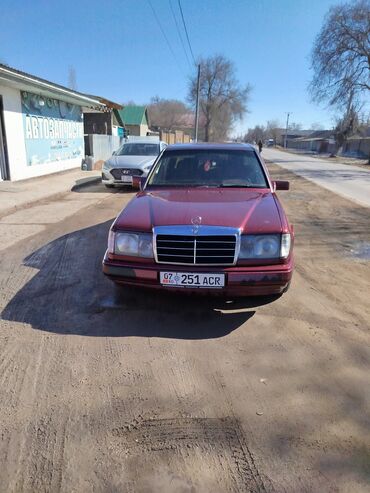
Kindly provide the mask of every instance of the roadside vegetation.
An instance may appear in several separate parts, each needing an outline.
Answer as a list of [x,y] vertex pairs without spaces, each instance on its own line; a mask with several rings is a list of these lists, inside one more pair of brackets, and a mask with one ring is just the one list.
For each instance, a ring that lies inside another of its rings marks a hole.
[[311,56],[313,76],[309,86],[309,91],[314,102],[327,105],[328,108],[336,110],[338,115],[335,128],[336,146],[337,151],[342,147],[347,138],[360,130],[361,126],[369,125],[370,68],[370,0],[358,0],[357,1],[334,6],[329,10],[322,27],[316,39]]

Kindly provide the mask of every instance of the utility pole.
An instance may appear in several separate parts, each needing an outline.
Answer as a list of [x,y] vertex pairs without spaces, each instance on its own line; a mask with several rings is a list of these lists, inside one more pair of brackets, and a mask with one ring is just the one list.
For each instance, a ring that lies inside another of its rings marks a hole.
[[288,131],[289,117],[291,113],[289,112],[287,113],[286,128],[284,142],[284,148],[288,147],[287,146],[287,135]]
[[198,133],[199,113],[199,102],[200,82],[200,69],[201,67],[199,63],[198,68],[197,85],[196,104],[195,123],[195,142],[199,141],[198,140]]

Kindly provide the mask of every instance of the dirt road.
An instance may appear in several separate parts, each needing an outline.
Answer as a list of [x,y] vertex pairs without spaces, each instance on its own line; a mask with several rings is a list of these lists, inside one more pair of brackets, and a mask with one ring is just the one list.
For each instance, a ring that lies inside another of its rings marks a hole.
[[0,491],[51,492],[290,492],[368,492],[370,487],[370,321],[369,211],[282,169],[272,166],[273,176],[291,180],[291,191],[280,194],[296,232],[296,271],[290,291],[279,300],[257,299],[236,302],[135,293],[127,298],[116,295],[112,284],[102,276],[100,266],[110,222],[131,195],[123,193],[107,194],[100,185],[65,195],[62,201],[49,201],[0,219],[1,245],[0,272]]

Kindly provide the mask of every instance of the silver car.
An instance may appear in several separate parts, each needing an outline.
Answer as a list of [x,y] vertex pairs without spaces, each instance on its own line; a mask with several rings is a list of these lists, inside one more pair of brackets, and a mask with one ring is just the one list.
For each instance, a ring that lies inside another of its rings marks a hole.
[[133,181],[133,176],[137,176],[146,177],[158,155],[164,150],[167,145],[164,141],[149,140],[143,140],[124,143],[108,160],[104,162],[102,169],[102,182],[108,188],[121,185],[132,185]]

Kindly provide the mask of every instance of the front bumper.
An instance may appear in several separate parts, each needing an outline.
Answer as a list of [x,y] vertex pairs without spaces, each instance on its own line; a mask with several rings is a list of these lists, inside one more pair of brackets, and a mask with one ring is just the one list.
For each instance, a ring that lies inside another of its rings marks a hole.
[[[110,259],[106,252],[103,262],[103,273],[116,283],[140,287],[144,287],[174,292],[205,294],[230,296],[279,295],[288,289],[292,276],[294,264],[292,255],[287,263],[265,266],[256,266],[250,267],[240,266],[211,268],[192,266],[157,264],[153,262],[149,264],[125,262]],[[159,275],[161,271],[185,272],[225,273],[225,288],[202,288],[162,286],[159,281]]]
[[[112,170],[112,168],[108,169],[104,168],[102,168],[102,176],[101,174],[102,179],[102,183],[106,185],[127,186],[132,186],[132,183],[126,183],[124,182],[120,179],[115,178],[110,171]],[[140,176],[141,177],[146,177],[147,173],[143,172]],[[133,175],[131,176],[135,176],[137,175]]]

